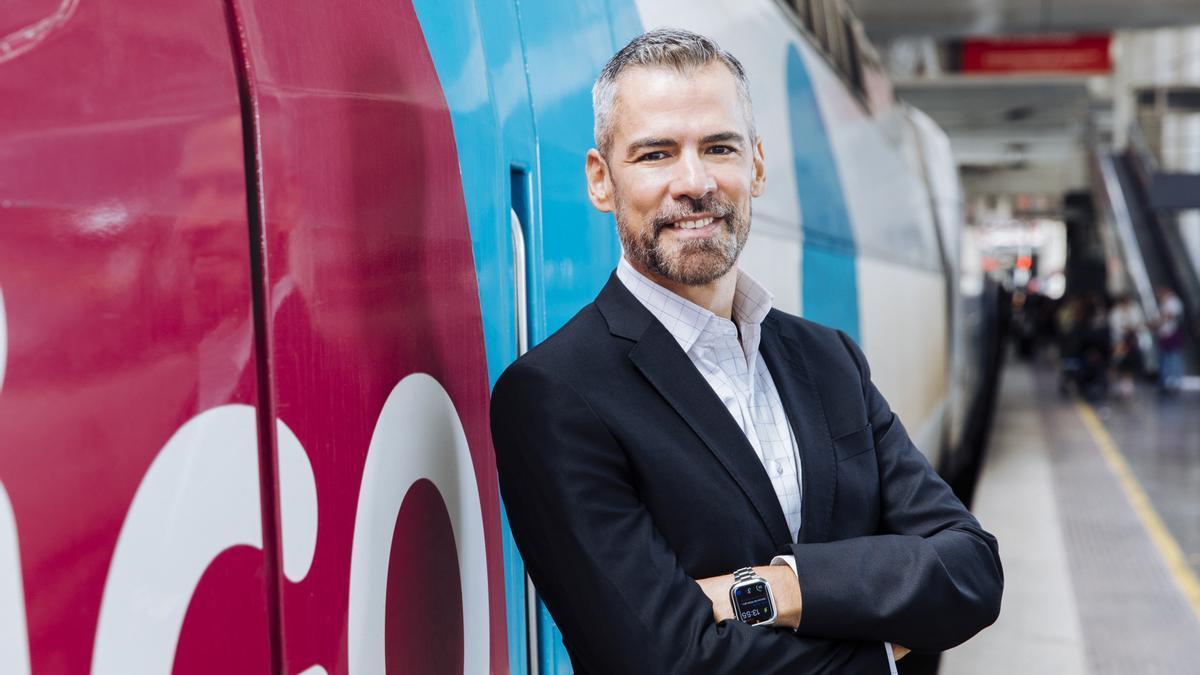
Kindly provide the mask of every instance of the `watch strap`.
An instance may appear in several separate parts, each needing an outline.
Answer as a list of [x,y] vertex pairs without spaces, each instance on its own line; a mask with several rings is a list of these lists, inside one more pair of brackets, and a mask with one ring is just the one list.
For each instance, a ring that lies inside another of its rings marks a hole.
[[752,567],[744,567],[737,570],[733,574],[735,583],[757,579],[761,579],[761,577],[756,573]]

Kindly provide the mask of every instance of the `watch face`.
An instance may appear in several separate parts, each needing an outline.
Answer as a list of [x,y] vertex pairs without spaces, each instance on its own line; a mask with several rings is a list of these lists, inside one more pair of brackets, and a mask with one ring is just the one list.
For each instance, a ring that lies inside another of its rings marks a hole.
[[775,611],[767,584],[761,581],[757,581],[734,587],[732,592],[734,609],[739,620],[750,625],[771,621],[775,618]]

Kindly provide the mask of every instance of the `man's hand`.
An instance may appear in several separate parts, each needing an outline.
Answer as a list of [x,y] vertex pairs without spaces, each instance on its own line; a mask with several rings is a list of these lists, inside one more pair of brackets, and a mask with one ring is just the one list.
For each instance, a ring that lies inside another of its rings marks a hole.
[[733,582],[733,575],[724,575],[720,576],[702,579],[696,581],[712,603],[714,619],[718,622],[734,618],[731,603],[729,597],[729,590]]
[[[799,625],[802,607],[802,596],[798,581],[789,567],[782,565],[754,567],[755,572],[770,584],[775,601],[777,616],[774,626],[779,627],[795,628]],[[695,580],[712,603],[714,619],[718,622],[735,618],[729,596],[729,591],[735,581],[732,574]]]

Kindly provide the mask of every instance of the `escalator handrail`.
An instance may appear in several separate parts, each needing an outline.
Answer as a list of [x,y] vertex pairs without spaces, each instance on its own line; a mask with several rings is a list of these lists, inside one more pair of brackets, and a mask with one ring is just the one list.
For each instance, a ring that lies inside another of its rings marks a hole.
[[1146,270],[1142,250],[1135,234],[1128,204],[1114,167],[1115,157],[1109,153],[1092,148],[1090,152],[1101,179],[1101,184],[1106,197],[1106,203],[1111,213],[1118,239],[1125,254],[1125,265],[1147,321],[1154,322],[1159,320],[1160,314],[1152,283]]

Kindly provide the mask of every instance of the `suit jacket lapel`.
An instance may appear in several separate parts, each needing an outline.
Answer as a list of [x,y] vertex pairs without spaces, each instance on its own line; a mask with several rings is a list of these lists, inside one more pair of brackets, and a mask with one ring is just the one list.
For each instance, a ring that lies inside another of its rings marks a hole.
[[614,275],[597,299],[597,306],[608,321],[613,334],[636,341],[628,356],[648,380],[703,441],[751,502],[778,547],[792,541],[782,510],[766,472],[747,438],[723,404],[670,333],[628,291]]
[[769,315],[763,324],[760,352],[765,360],[785,408],[799,447],[801,460],[802,504],[801,529],[797,540],[801,542],[823,542],[828,540],[837,481],[837,467],[831,434],[818,389],[811,378],[799,339],[780,332],[781,327],[776,317]]

